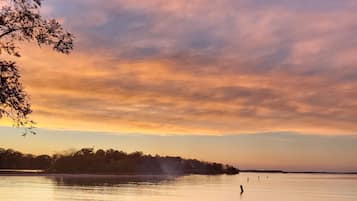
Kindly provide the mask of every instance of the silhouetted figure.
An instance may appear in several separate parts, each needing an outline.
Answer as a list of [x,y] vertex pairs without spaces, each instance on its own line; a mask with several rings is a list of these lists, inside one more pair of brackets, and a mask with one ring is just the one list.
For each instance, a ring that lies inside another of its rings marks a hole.
[[243,185],[240,185],[241,193],[239,194],[243,194],[244,192]]
[[247,183],[249,183],[249,179],[250,180],[248,176],[247,178]]

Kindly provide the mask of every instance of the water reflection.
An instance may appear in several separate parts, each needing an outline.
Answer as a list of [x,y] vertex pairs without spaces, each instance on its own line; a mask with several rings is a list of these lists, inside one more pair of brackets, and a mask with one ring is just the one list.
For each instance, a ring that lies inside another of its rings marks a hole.
[[[131,201],[135,200],[146,201],[196,201],[200,200],[209,201],[276,201],[280,200],[289,201],[357,201],[357,175],[319,175],[297,174],[270,174],[266,175],[258,174],[244,174],[232,176],[201,176],[197,175],[178,177],[171,177],[143,176],[139,177],[121,176],[97,176],[75,175],[39,176],[0,176],[0,201],[7,201],[94,201]],[[244,193],[240,194],[241,190],[240,185],[244,186]]]
[[46,178],[52,179],[56,185],[63,186],[112,186],[135,185],[156,185],[166,183],[174,180],[179,177],[171,176],[103,176],[97,175],[99,176],[87,175],[89,176],[81,175],[75,176],[57,176],[53,177],[53,176]]

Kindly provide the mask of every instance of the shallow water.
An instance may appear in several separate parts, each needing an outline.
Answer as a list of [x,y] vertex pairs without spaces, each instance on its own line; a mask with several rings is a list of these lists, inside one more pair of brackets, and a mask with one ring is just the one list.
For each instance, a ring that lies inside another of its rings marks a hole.
[[[244,173],[234,176],[189,176],[174,178],[116,178],[106,177],[102,178],[94,177],[62,177],[26,176],[0,176],[0,201],[35,201],[44,200],[49,201],[53,200],[84,201],[140,201],[196,201],[200,200],[209,201],[230,201],[234,200],[253,201],[275,201],[279,200],[290,201],[357,201],[357,175],[322,175],[300,174],[263,174]],[[239,187],[242,183],[246,191],[241,196]]]

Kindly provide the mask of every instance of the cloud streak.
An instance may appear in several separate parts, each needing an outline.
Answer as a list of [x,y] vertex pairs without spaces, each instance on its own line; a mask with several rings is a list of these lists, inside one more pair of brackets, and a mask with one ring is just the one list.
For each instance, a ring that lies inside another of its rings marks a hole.
[[45,13],[60,19],[77,34],[77,47],[75,53],[68,57],[50,53],[45,49],[38,49],[26,44],[22,47],[26,54],[20,61],[24,80],[34,105],[34,116],[41,126],[53,128],[103,130],[151,133],[202,134],[236,134],[250,132],[293,131],[297,132],[327,134],[355,134],[357,130],[355,122],[357,118],[357,94],[354,89],[357,85],[357,74],[355,54],[357,50],[357,16],[354,12],[357,6],[354,1],[331,1],[295,2],[279,0],[256,1],[207,1],[203,0],[187,1],[136,1],[114,0],[104,2],[77,0],[65,3],[56,0],[46,3]]

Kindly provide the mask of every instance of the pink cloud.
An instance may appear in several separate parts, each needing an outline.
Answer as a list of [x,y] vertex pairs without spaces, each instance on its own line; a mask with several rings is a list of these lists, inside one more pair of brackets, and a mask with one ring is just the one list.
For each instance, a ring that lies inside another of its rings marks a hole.
[[[309,133],[356,133],[357,127],[354,121],[357,117],[356,103],[357,95],[353,90],[357,84],[354,54],[357,50],[355,46],[356,14],[344,4],[355,5],[350,2],[340,2],[336,9],[330,5],[319,7],[314,4],[305,9],[298,4],[285,1],[273,1],[269,4],[243,1],[160,1],[114,1],[105,2],[76,0],[66,5],[70,8],[63,9],[54,2],[48,15],[61,16],[62,12],[65,21],[78,36],[77,49],[73,55],[66,57],[56,55],[43,50],[36,51],[24,46],[26,54],[20,61],[24,67],[23,78],[32,97],[36,116],[43,126],[72,128],[105,129],[114,130],[123,128],[132,131],[141,131],[149,133],[201,133],[224,134],[269,131],[299,131]],[[84,7],[92,11],[89,16],[74,18],[74,14]]]

